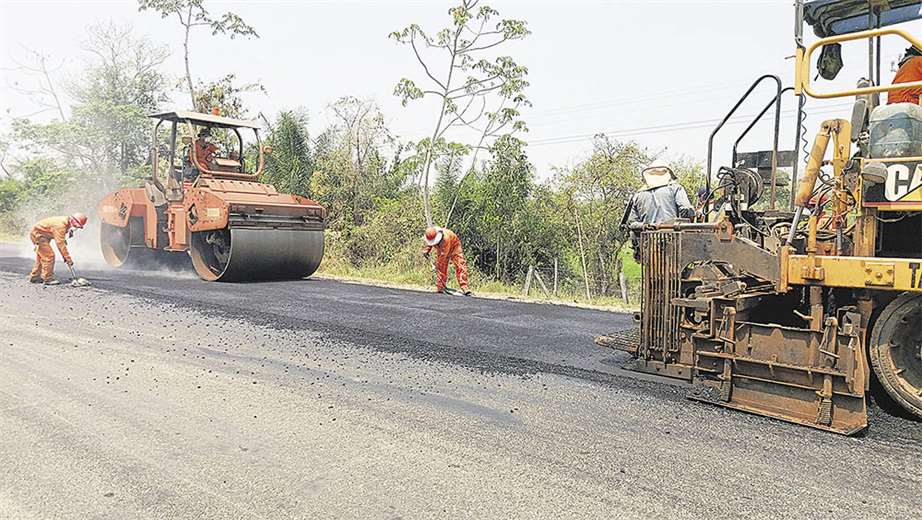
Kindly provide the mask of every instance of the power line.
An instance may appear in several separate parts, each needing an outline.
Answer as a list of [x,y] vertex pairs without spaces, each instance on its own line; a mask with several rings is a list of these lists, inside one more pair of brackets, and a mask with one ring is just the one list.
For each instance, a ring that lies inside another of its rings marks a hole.
[[617,106],[628,106],[666,98],[670,98],[680,95],[685,96],[700,92],[715,92],[737,88],[740,84],[715,83],[708,85],[701,85],[697,87],[684,87],[663,91],[653,95],[602,99],[587,103],[559,107],[543,111],[528,111],[528,120],[539,119],[560,114],[567,114],[577,112]]
[[[715,119],[697,120],[660,125],[622,129],[586,134],[579,134],[546,138],[529,141],[529,146],[541,146],[557,144],[564,144],[591,140],[597,135],[601,134],[612,138],[629,137],[654,133],[665,133],[710,127],[719,123],[723,118],[715,118]],[[844,108],[852,106],[849,102],[844,104],[832,105],[821,110],[811,111],[807,115],[820,115],[840,112]],[[749,114],[732,117],[726,124],[736,124],[750,122],[758,114]],[[788,116],[796,114],[796,110],[782,111],[782,116]]]

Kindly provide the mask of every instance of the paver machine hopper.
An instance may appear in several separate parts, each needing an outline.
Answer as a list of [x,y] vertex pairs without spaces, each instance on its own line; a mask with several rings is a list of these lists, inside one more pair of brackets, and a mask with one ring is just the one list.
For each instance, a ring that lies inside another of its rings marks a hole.
[[[259,182],[269,148],[261,145],[256,122],[188,111],[175,111],[152,115],[157,121],[153,131],[150,174],[141,187],[121,189],[106,196],[97,206],[101,223],[101,249],[108,263],[116,267],[133,265],[144,266],[190,261],[200,278],[207,281],[241,281],[304,278],[315,272],[323,257],[326,210],[315,202],[302,196],[280,193],[271,185]],[[251,131],[256,142],[251,165],[247,163],[242,132]],[[211,133],[219,134],[218,142],[211,142]]]
[[[922,42],[894,24],[922,18],[922,1],[796,0],[796,65],[794,87],[784,88],[777,75],[759,78],[712,133],[708,152],[707,191],[699,219],[633,226],[642,252],[643,288],[638,341],[634,331],[598,338],[596,342],[632,353],[632,370],[686,380],[693,385],[691,396],[728,407],[844,434],[858,433],[868,426],[867,399],[874,381],[880,385],[879,399],[903,413],[922,418],[922,108],[916,103],[881,104],[879,94],[907,88],[922,89],[922,81],[884,86],[880,75],[881,37],[898,37],[922,51]],[[759,84],[773,85],[771,101],[735,142],[731,161],[712,175],[711,167],[714,136]],[[812,61],[818,53],[819,76],[831,81],[842,68],[840,43],[864,40],[868,51],[866,77],[852,79],[858,87],[844,91],[821,91],[813,85]],[[823,121],[798,179],[801,134],[808,99],[847,98],[852,99],[850,117]],[[773,149],[766,152],[737,153],[736,144],[770,109],[775,108]],[[795,148],[787,152],[778,149],[781,97],[788,90],[797,97]],[[812,26],[818,38],[807,45],[802,32],[805,25]]]

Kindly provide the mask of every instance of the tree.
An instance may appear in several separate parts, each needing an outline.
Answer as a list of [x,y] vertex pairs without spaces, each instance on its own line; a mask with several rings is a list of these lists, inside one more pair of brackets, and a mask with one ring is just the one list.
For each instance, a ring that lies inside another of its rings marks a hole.
[[507,56],[492,56],[495,51],[507,42],[524,38],[530,33],[524,20],[503,19],[493,25],[500,12],[485,5],[478,7],[479,0],[461,0],[459,4],[449,10],[451,25],[430,36],[415,23],[389,35],[399,42],[411,48],[425,75],[423,86],[408,78],[402,78],[394,88],[404,107],[411,101],[429,97],[438,99],[440,108],[431,136],[421,141],[424,151],[420,183],[422,188],[423,208],[427,224],[432,225],[429,182],[431,167],[436,158],[439,147],[443,147],[448,130],[462,127],[473,130],[481,137],[469,147],[475,150],[471,169],[476,161],[476,152],[503,132],[525,130],[524,122],[519,119],[519,110],[528,103],[523,93],[528,84],[525,78],[528,70]]
[[231,73],[215,81],[209,82],[199,82],[198,87],[195,92],[195,105],[201,112],[209,112],[213,109],[217,109],[222,116],[241,119],[249,117],[243,97],[247,93],[266,93],[265,88],[258,82],[239,85],[235,84],[236,75]]
[[81,137],[93,143],[93,149],[103,167],[109,171],[117,171],[122,175],[128,175],[130,169],[145,162],[148,158],[150,145],[150,114],[159,110],[168,100],[168,79],[161,70],[169,55],[168,47],[155,44],[145,38],[134,38],[130,28],[109,22],[90,27],[82,48],[89,57],[80,80],[72,84],[69,90],[76,102],[72,107],[70,122]]
[[533,185],[533,168],[524,152],[524,142],[506,135],[494,144],[492,152],[494,158],[484,170],[480,188],[481,203],[478,213],[482,232],[486,237],[494,255],[494,275],[498,280],[509,281],[509,273],[521,265],[527,248],[528,238],[528,230],[524,229],[526,208]]
[[31,102],[37,106],[36,110],[31,113],[18,116],[22,118],[27,118],[48,112],[54,112],[61,122],[67,119],[57,83],[51,74],[53,70],[49,65],[50,57],[31,49],[26,49],[27,59],[22,61],[12,58],[17,67],[13,68],[12,72],[28,79],[27,83],[23,84],[21,80],[14,80],[8,85],[11,90],[25,97],[29,98]]
[[139,0],[139,11],[151,10],[160,14],[162,18],[176,16],[184,31],[183,49],[184,53],[185,78],[193,110],[207,111],[212,107],[198,105],[190,68],[190,49],[189,45],[191,32],[196,27],[209,27],[213,35],[226,34],[232,39],[238,36],[245,37],[259,37],[254,28],[245,23],[241,17],[231,12],[226,12],[217,17],[212,16],[204,7],[204,0]]
[[[87,38],[81,47],[86,57],[82,73],[66,89],[73,102],[66,111],[63,105],[54,109],[61,118],[46,122],[37,122],[27,118],[14,119],[12,127],[13,137],[21,147],[75,168],[97,175],[128,175],[132,169],[144,163],[148,156],[150,133],[149,114],[158,110],[167,99],[167,81],[160,69],[168,56],[166,48],[152,43],[147,39],[134,37],[129,28],[109,23],[90,27]],[[49,92],[57,92],[49,74],[46,81],[47,90],[35,92],[34,99],[39,106],[48,105]],[[45,67],[43,57],[38,66]],[[61,100],[56,94],[52,99]]]
[[614,141],[601,133],[594,138],[593,151],[589,157],[572,168],[559,171],[557,178],[560,187],[567,195],[567,212],[570,216],[571,248],[580,253],[580,263],[585,265],[585,276],[591,280],[586,283],[593,286],[597,294],[608,295],[616,288],[619,269],[619,255],[628,238],[619,228],[619,221],[625,210],[626,203],[642,183],[640,172],[643,166],[652,160],[652,154],[635,144]]
[[372,197],[379,194],[385,166],[381,153],[384,148],[389,147],[394,143],[394,139],[384,122],[384,118],[377,104],[372,101],[363,100],[350,96],[341,98],[329,107],[334,116],[333,130],[339,134],[339,138],[352,161],[352,168],[347,182],[354,223],[361,223],[363,214],[370,206]]
[[10,178],[12,175],[10,171],[7,167],[6,162],[10,149],[10,144],[4,134],[0,134],[0,169],[6,178]]
[[374,209],[376,200],[387,197],[394,197],[402,186],[410,170],[401,165],[404,146],[397,144],[384,122],[383,116],[375,103],[348,96],[340,99],[329,107],[333,122],[318,138],[316,144],[316,161],[317,171],[312,183],[312,193],[321,201],[329,205],[331,224],[334,229],[346,230],[363,223],[368,213]]
[[8,176],[0,189],[4,216],[0,224],[9,229],[20,231],[43,213],[92,208],[102,195],[128,179],[149,175],[144,167],[148,157],[151,124],[148,115],[158,110],[167,97],[167,80],[161,71],[168,50],[145,39],[133,36],[128,28],[111,24],[90,27],[81,48],[83,58],[81,70],[71,82],[58,82],[53,76],[54,68],[48,65],[50,58],[36,52],[32,54],[35,62],[21,71],[26,77],[39,79],[37,83],[18,91],[29,96],[39,109],[37,113],[53,113],[52,119],[33,120],[31,116],[14,118],[10,127],[10,157],[4,157],[3,166]]
[[311,153],[307,130],[307,118],[304,114],[292,111],[282,111],[278,116],[269,133],[266,141],[272,148],[272,153],[267,155],[262,181],[267,182],[284,192],[309,196],[311,178],[314,168],[313,158]]

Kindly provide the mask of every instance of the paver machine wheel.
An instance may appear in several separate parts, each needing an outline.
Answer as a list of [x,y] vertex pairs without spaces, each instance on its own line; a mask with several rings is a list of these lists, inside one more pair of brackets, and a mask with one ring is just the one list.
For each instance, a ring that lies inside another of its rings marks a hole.
[[906,293],[896,298],[881,311],[871,332],[869,351],[871,364],[883,389],[904,409],[922,420],[922,327],[922,294]]

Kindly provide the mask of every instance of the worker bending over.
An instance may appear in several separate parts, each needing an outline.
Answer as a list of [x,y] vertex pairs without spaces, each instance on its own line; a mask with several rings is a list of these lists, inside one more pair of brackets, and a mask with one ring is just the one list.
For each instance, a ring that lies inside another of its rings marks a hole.
[[35,247],[36,257],[34,266],[29,275],[29,282],[34,283],[43,283],[47,285],[57,285],[60,283],[54,277],[55,254],[49,242],[53,240],[63,259],[69,266],[73,266],[73,261],[69,253],[66,240],[72,235],[74,229],[81,229],[87,224],[87,216],[82,213],[76,213],[70,216],[56,216],[45,218],[34,225],[30,233],[30,238]]
[[[914,47],[907,48],[903,57],[899,63],[899,68],[894,77],[893,84],[906,83],[922,81],[922,51]],[[888,104],[903,103],[908,103],[919,104],[920,95],[922,95],[922,88],[912,88],[895,90],[888,93]]]
[[444,293],[447,282],[449,262],[454,263],[457,279],[461,290],[466,296],[471,294],[468,287],[468,269],[459,238],[455,233],[446,228],[428,227],[423,238],[425,243],[424,256],[428,259],[432,249],[436,250],[435,270],[436,274],[436,287],[438,293]]
[[[695,210],[684,188],[679,184],[673,170],[663,161],[654,161],[642,171],[644,185],[641,190],[634,194],[628,205],[628,212],[625,216],[628,226],[638,223],[652,225],[670,221],[679,218],[690,219],[695,216]],[[635,260],[640,260],[640,248],[638,232],[631,232]]]

